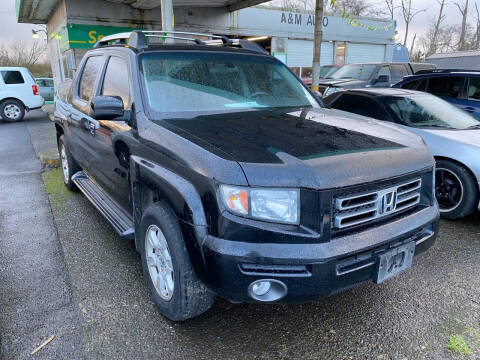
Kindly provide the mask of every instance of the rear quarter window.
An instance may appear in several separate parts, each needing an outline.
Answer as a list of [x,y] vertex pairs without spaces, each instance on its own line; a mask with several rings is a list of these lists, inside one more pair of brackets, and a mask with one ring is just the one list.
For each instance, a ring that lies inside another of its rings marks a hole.
[[23,77],[20,71],[1,71],[1,73],[3,80],[6,85],[20,84],[24,84],[25,82]]
[[427,92],[440,97],[457,98],[461,97],[464,85],[465,78],[461,76],[443,76],[441,77],[434,77],[430,78],[428,83]]

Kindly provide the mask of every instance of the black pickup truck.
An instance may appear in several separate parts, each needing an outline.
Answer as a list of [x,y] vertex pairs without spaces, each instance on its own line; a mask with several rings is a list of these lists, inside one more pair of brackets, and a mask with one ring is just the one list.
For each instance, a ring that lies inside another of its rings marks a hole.
[[319,87],[319,91],[323,96],[327,96],[339,91],[347,89],[375,87],[390,87],[402,80],[406,76],[414,74],[422,70],[431,70],[436,68],[436,65],[425,63],[390,63],[360,63],[345,65],[343,66],[329,77],[320,81]]
[[172,320],[185,320],[206,311],[217,295],[234,302],[274,303],[279,302],[305,302],[343,290],[369,280],[379,283],[409,268],[415,255],[427,250],[436,240],[439,212],[433,193],[433,158],[420,138],[395,126],[350,114],[321,108],[313,93],[281,62],[261,52],[245,49],[240,43],[225,38],[206,41],[195,39],[193,44],[148,44],[144,33],[135,31],[128,36],[128,47],[124,36],[106,38],[85,56],[73,81],[60,86],[56,99],[55,121],[64,179],[67,188],[81,190],[123,238],[135,240],[153,301],[163,315]]

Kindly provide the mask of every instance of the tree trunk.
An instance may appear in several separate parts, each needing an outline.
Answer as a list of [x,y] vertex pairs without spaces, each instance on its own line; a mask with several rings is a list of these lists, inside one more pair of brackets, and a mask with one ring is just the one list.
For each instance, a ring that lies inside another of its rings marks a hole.
[[321,48],[323,36],[323,17],[324,7],[323,0],[316,0],[315,13],[314,39],[313,67],[312,84],[312,90],[318,92],[319,88],[320,74],[320,70]]
[[466,28],[467,24],[468,6],[469,0],[465,0],[465,4],[462,10],[458,4],[456,4],[460,11],[462,15],[462,21],[460,39],[459,38],[458,49],[460,51],[465,49],[465,44]]

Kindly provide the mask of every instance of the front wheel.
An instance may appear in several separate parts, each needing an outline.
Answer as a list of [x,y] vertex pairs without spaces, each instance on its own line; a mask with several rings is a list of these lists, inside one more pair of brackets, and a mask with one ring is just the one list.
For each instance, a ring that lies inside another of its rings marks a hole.
[[456,219],[465,217],[473,213],[478,205],[478,186],[470,172],[463,166],[454,162],[446,160],[438,160],[436,164],[435,185],[435,191],[440,210],[441,217],[447,219]]
[[195,275],[187,251],[181,230],[177,219],[171,208],[164,201],[151,205],[145,212],[141,221],[139,237],[136,241],[142,241],[140,248],[143,271],[154,303],[160,312],[167,318],[174,321],[182,321],[199,315],[208,310],[213,303],[214,297]]

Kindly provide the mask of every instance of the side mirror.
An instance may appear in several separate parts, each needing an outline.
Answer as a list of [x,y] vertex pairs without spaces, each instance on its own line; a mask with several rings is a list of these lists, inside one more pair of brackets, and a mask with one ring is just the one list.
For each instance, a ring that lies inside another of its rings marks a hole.
[[378,78],[373,81],[374,84],[379,83],[390,83],[390,77],[387,75],[380,75]]
[[113,120],[120,117],[123,117],[124,113],[124,107],[123,100],[118,96],[94,96],[91,101],[91,109],[90,116],[96,120]]

